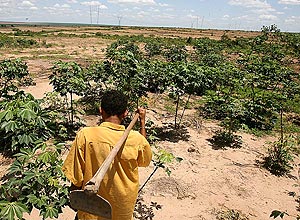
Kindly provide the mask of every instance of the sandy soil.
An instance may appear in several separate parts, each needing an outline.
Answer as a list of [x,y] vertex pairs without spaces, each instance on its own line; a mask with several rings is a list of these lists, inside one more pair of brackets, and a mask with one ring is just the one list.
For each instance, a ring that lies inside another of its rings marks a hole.
[[[213,149],[208,140],[218,127],[216,122],[211,121],[195,120],[193,111],[189,111],[184,118],[185,122],[189,122],[190,126],[176,134],[164,129],[165,137],[157,146],[164,148],[171,152],[176,156],[183,158],[182,163],[174,162],[168,165],[172,172],[170,177],[160,168],[144,187],[142,196],[147,206],[152,202],[157,202],[163,208],[154,211],[154,219],[161,220],[204,220],[220,219],[230,210],[234,210],[251,220],[268,220],[271,212],[276,209],[289,212],[290,216],[286,216],[284,220],[294,220],[296,215],[300,214],[297,210],[298,204],[295,197],[289,196],[294,192],[299,195],[299,186],[298,165],[300,161],[298,157],[294,160],[295,168],[288,177],[276,177],[260,167],[257,161],[261,161],[266,152],[266,141],[272,141],[277,137],[266,137],[260,138],[244,133],[239,134],[243,137],[243,145],[241,149],[231,149],[217,150]],[[95,38],[54,38],[46,38],[47,43],[53,43],[54,47],[46,48],[16,50],[0,50],[0,55],[4,58],[22,57],[28,64],[30,71],[36,79],[36,86],[24,88],[27,92],[31,93],[37,98],[42,98],[44,93],[52,90],[47,77],[49,75],[52,62],[61,58],[65,60],[75,60],[84,64],[89,59],[100,59],[104,54],[103,50],[110,41],[100,41]],[[168,36],[205,36],[219,38],[225,31],[219,31],[212,34],[212,30],[201,31],[160,29],[131,29],[125,28],[118,31],[106,28],[98,28],[99,32],[115,34],[138,34]],[[153,109],[156,104],[152,99],[148,116],[161,128],[173,122],[173,118],[163,113],[158,109]],[[143,183],[154,169],[153,163],[147,168],[140,169],[140,182]],[[67,207],[64,213],[60,215],[59,220],[70,220],[74,218],[74,212]],[[3,175],[11,162],[1,157],[0,174]],[[41,220],[36,209],[31,214],[23,217],[28,220]],[[77,29],[71,29],[80,33],[95,32],[95,28]],[[247,36],[258,33],[230,32],[232,36]],[[87,125],[95,125],[97,121],[94,117],[87,117]],[[40,31],[41,27],[31,27],[33,31]],[[11,31],[11,28],[4,29],[0,32]],[[70,27],[64,28],[68,34]],[[42,27],[44,31],[50,27]],[[222,219],[235,219],[231,217]],[[24,26],[19,28],[25,30]]]
[[95,33],[107,34],[112,35],[134,35],[155,36],[172,38],[179,37],[187,38],[190,37],[194,38],[201,37],[206,37],[215,39],[219,40],[223,34],[225,34],[230,37],[251,37],[256,36],[260,34],[260,32],[254,31],[241,31],[237,30],[233,31],[229,30],[203,29],[181,28],[171,28],[139,27],[121,27],[93,26],[81,26],[83,27],[75,26],[51,26],[46,25],[42,26],[21,26],[11,27],[9,26],[5,27],[1,27],[0,31],[4,33],[8,33],[17,28],[24,31],[29,30],[35,32],[45,31],[45,33],[54,31],[58,33],[69,33],[71,32],[77,35],[81,34],[92,35]]
[[[272,141],[277,138],[272,136],[260,138],[244,133],[239,133],[243,138],[243,147],[239,149],[232,149],[214,150],[208,140],[218,127],[217,122],[207,121],[201,121],[195,126],[188,127],[175,134],[165,130],[165,139],[156,145],[171,152],[176,156],[183,158],[182,162],[174,162],[168,165],[172,172],[170,177],[160,168],[146,185],[142,192],[142,196],[147,206],[152,202],[156,202],[163,207],[159,210],[155,210],[155,219],[164,220],[179,220],[186,219],[195,220],[199,219],[212,220],[217,219],[229,210],[234,210],[250,220],[261,220],[268,219],[271,212],[276,209],[288,212],[291,216],[287,216],[283,219],[292,220],[298,214],[297,210],[298,204],[295,197],[290,196],[289,193],[294,192],[298,195],[299,191],[299,185],[298,168],[299,158],[295,158],[295,167],[288,177],[277,177],[260,167],[257,161],[261,161],[267,150],[266,141]],[[160,109],[150,109],[147,116],[155,121],[157,126],[164,127],[173,121],[172,117],[163,115]],[[47,84],[47,80],[39,80],[36,86],[27,88],[26,91],[30,91],[37,97],[41,97],[41,91],[52,91],[51,87]],[[140,181],[142,185],[154,169],[153,163],[147,168],[140,168]],[[73,219],[75,213],[67,207],[64,212],[58,219],[63,220]],[[24,216],[29,220],[39,220],[38,211],[34,209],[30,216]],[[94,116],[86,117],[88,126],[94,126],[98,122]],[[185,117],[184,121],[190,121],[193,117],[191,110]]]

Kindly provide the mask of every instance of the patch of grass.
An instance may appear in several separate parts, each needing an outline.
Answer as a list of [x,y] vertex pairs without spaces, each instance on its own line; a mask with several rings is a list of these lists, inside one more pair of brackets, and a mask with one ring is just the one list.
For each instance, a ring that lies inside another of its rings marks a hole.
[[254,128],[252,128],[252,129],[247,126],[248,125],[243,124],[241,130],[246,133],[251,134],[257,137],[262,137],[272,134],[272,131],[266,130],[261,130]]
[[213,149],[223,149],[227,147],[234,148],[241,148],[242,146],[242,137],[233,133],[231,133],[225,130],[218,130],[212,138],[208,140],[211,142]]
[[164,106],[165,110],[172,114],[175,114],[175,105],[173,105],[166,103]]
[[293,168],[292,163],[293,162],[292,147],[294,146],[294,142],[292,138],[287,138],[283,140],[279,140],[269,144],[268,153],[268,155],[264,158],[263,165],[263,166],[273,174],[277,176],[282,176],[289,173],[292,169]]
[[249,219],[245,214],[241,213],[241,211],[236,210],[232,209],[228,209],[226,210],[222,210],[216,211],[216,219],[219,220],[249,220]]

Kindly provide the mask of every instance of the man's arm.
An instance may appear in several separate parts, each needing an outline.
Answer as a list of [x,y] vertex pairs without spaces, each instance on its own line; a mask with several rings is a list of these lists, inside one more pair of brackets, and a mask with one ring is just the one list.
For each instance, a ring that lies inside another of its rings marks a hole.
[[139,113],[140,125],[140,132],[146,139],[146,130],[145,126],[146,110],[143,108],[138,108],[137,112]]

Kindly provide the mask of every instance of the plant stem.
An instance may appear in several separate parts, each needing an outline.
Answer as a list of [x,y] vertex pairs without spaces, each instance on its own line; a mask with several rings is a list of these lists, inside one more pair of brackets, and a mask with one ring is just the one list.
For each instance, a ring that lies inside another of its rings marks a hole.
[[283,110],[281,106],[280,111],[280,132],[281,136],[280,141],[282,147],[283,145],[283,137],[284,139],[283,135],[284,137],[283,130]]
[[147,183],[152,177],[155,173],[159,167],[160,166],[155,166],[155,168],[149,176],[144,183],[140,188],[138,192],[139,193],[140,193]]
[[186,102],[182,113],[178,124],[178,127],[180,127],[181,122],[186,109],[190,99],[191,95],[192,94],[189,94],[188,99]]
[[180,96],[178,95],[177,94],[176,107],[175,120],[175,129],[177,129],[177,117],[178,113],[179,103]]
[[73,127],[74,122],[73,109],[73,103],[72,92],[70,92],[71,106],[71,121]]

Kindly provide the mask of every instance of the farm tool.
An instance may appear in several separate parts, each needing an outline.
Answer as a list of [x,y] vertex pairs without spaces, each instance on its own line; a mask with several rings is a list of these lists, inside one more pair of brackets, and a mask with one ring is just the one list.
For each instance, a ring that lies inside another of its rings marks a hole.
[[70,204],[72,208],[79,210],[109,219],[111,219],[111,206],[109,202],[105,199],[99,195],[97,193],[99,189],[101,183],[110,165],[128,137],[130,131],[136,122],[140,114],[137,113],[124,132],[122,136],[111,151],[108,156],[92,178],[92,179],[87,182],[82,190],[75,190],[70,193]]

